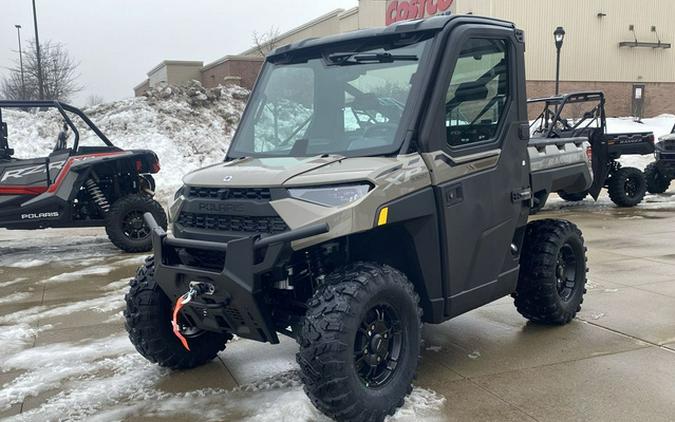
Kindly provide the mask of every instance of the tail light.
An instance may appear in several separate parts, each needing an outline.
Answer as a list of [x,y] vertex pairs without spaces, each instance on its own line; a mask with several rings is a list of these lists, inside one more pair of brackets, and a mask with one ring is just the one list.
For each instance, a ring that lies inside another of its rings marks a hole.
[[159,159],[156,159],[153,163],[151,167],[151,173],[156,174],[154,173],[158,173],[161,169]]
[[592,147],[587,147],[586,152],[586,154],[590,162],[591,161],[592,163],[593,158],[593,154]]
[[143,165],[141,160],[136,160],[135,162],[135,166],[136,170],[138,173],[142,173],[143,167]]

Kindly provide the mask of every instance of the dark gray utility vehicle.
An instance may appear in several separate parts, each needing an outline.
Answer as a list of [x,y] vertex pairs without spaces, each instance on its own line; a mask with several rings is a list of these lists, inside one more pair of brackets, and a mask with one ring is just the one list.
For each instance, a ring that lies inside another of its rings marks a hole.
[[[586,250],[581,232],[570,222],[559,220],[528,221],[534,184],[544,185],[531,170],[528,142],[530,138],[525,89],[524,34],[509,22],[472,16],[444,16],[306,41],[277,49],[268,57],[225,161],[187,175],[171,209],[173,236],[153,227],[154,254],[138,272],[126,297],[126,327],[137,350],[149,360],[170,368],[193,368],[213,359],[235,335],[262,342],[279,343],[279,333],[298,340],[297,360],[306,393],[319,410],[339,421],[380,421],[397,410],[411,390],[422,343],[422,323],[437,324],[505,296],[514,295],[517,310],[530,321],[553,325],[569,324],[581,307],[586,281]],[[590,185],[586,161],[580,165],[582,190]],[[569,151],[582,148],[573,141]]]
[[593,174],[593,183],[590,189],[577,190],[569,187],[556,190],[558,194],[564,200],[573,202],[582,201],[590,194],[596,201],[602,189],[607,188],[611,200],[620,207],[633,207],[641,203],[647,190],[647,182],[642,171],[632,167],[623,167],[619,161],[622,156],[633,155],[653,155],[655,138],[653,132],[619,133],[608,133],[606,121],[605,104],[605,95],[601,92],[577,92],[553,97],[528,100],[529,107],[544,107],[541,112],[531,125],[534,139],[541,138],[551,139],[584,138],[590,142],[591,147]]
[[[163,208],[154,198],[155,182],[152,175],[160,170],[159,159],[154,152],[147,150],[123,150],[115,146],[81,110],[67,104],[56,101],[0,101],[0,227],[12,230],[31,230],[54,228],[104,227],[111,242],[121,250],[134,253],[151,251],[152,247],[150,231],[143,219],[143,214],[150,212],[161,226],[166,227],[167,219]],[[48,109],[54,110],[59,114],[61,123],[54,128],[58,131],[52,152],[48,156],[25,158],[16,158],[10,145],[9,126],[3,119],[2,110],[19,109],[25,110]]]
[[657,194],[663,193],[667,191],[673,179],[675,179],[675,126],[671,133],[660,138],[657,144],[655,153],[656,161],[648,165],[644,171],[647,185],[647,189],[650,193]]

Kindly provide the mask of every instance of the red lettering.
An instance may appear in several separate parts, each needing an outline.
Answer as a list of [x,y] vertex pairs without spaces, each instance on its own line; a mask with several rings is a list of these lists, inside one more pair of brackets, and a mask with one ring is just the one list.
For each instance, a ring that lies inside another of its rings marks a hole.
[[397,0],[394,0],[388,5],[386,13],[386,25],[388,26],[396,22],[397,21],[397,17],[398,11],[397,13],[398,6],[399,4]]
[[440,12],[444,12],[448,10],[453,5],[454,1],[455,0],[438,0],[438,8]]
[[415,16],[412,18],[416,19],[420,19],[424,17],[424,14],[425,4],[427,0],[412,0],[411,3],[415,11]]
[[401,3],[400,1],[398,8],[398,12],[396,21],[402,21],[411,19],[410,15],[411,7],[410,3],[406,1],[402,1]]
[[449,10],[454,3],[454,0],[395,0],[389,2],[386,12],[386,25],[390,25],[396,22],[415,19],[421,19],[427,16],[432,16],[442,12]]
[[430,15],[434,15],[438,12],[437,1],[439,0],[429,0],[427,4],[427,13]]

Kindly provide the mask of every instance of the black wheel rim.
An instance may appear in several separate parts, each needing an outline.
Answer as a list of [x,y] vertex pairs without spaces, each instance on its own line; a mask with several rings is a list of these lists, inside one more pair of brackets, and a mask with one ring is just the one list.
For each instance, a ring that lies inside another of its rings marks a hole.
[[631,177],[626,180],[626,181],[624,185],[624,189],[627,196],[627,197],[632,198],[636,197],[638,193],[639,189],[639,183],[635,178]]
[[383,386],[391,379],[399,365],[402,355],[403,345],[401,324],[397,312],[391,307],[387,305],[377,305],[369,310],[363,320],[357,332],[354,347],[354,361],[357,374],[364,385],[369,388],[377,388]]
[[558,255],[556,269],[557,289],[560,297],[564,302],[568,301],[573,297],[577,283],[577,271],[578,261],[574,250],[572,246],[566,243],[561,249]]
[[193,339],[202,336],[206,331],[201,329],[194,326],[188,318],[186,318],[184,314],[180,314],[178,320],[178,324],[181,334],[185,337],[189,339]]
[[126,214],[122,221],[122,229],[125,236],[132,240],[143,240],[149,237],[150,231],[143,218],[143,211],[132,211]]

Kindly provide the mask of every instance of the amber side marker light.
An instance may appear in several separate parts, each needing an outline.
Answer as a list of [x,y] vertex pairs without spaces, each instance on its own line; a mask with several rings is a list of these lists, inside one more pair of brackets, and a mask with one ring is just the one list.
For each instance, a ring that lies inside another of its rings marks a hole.
[[388,207],[386,207],[381,209],[378,217],[378,221],[377,225],[379,226],[386,225],[388,220],[388,211],[389,211]]

